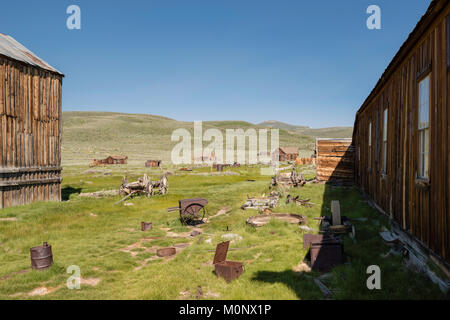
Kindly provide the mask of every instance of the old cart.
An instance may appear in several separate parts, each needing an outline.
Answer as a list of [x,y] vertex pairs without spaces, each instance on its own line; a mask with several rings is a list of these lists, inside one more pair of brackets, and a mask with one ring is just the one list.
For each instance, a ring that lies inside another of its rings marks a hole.
[[207,213],[206,205],[209,204],[207,200],[203,198],[193,198],[189,199],[185,199],[179,200],[179,207],[173,207],[167,208],[168,212],[179,211],[180,213],[180,219],[183,224],[187,225],[197,224],[202,223],[204,218]]
[[[291,172],[280,172],[271,179],[271,182],[269,187],[272,188],[280,185],[288,187],[297,187],[299,188],[303,186],[306,182],[306,181],[303,175],[298,173],[295,167],[293,167]],[[292,167],[287,167],[285,168],[279,169],[280,171],[288,169]]]

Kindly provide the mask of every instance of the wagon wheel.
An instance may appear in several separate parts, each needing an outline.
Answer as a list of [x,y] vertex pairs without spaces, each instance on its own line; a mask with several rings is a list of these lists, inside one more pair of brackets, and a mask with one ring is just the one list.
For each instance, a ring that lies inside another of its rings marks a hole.
[[[182,223],[183,224],[187,225],[188,224],[194,224],[196,220],[197,221],[202,222],[207,212],[207,209],[202,205],[197,203],[193,203],[186,207],[184,211],[180,211],[180,219]],[[199,219],[200,215],[202,217]]]

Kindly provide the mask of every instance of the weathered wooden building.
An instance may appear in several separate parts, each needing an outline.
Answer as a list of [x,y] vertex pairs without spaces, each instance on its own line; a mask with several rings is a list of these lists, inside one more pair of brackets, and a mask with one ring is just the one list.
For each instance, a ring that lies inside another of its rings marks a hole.
[[356,150],[355,179],[364,192],[370,196],[382,211],[391,216],[396,223],[421,243],[434,258],[439,257],[442,262],[450,263],[450,120],[450,2],[446,0],[434,0],[382,75],[375,87],[356,114],[353,139]]
[[115,156],[108,156],[107,158],[103,159],[93,159],[91,164],[90,166],[108,165],[127,164],[128,157],[126,156],[117,155]]
[[63,75],[23,46],[11,37],[0,33],[0,203],[0,209],[40,201],[52,200],[61,201],[61,134],[62,130],[61,113],[61,91]]
[[318,180],[323,181],[350,183],[354,183],[354,148],[352,145],[352,139],[348,139],[344,138],[340,139],[316,138],[316,176]]
[[145,162],[145,166],[148,167],[160,167],[162,162],[162,160],[148,160]]
[[298,147],[294,147],[290,146],[292,147],[279,147],[277,151],[274,152],[278,155],[278,157],[280,162],[285,161],[295,161],[299,154],[299,149]]

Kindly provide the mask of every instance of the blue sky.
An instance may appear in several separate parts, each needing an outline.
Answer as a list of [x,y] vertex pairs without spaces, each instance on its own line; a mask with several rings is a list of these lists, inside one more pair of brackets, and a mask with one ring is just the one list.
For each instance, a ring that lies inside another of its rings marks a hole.
[[[245,120],[256,124],[267,119],[314,127],[339,126],[352,126],[355,113],[371,90],[390,61],[429,5],[430,0],[324,0],[320,1],[252,0],[139,0],[117,1],[94,0],[5,1],[0,12],[0,31],[13,37],[66,75],[63,85],[63,110],[89,110],[157,114],[184,121],[203,120]],[[372,3],[381,7],[382,30],[368,30],[366,26],[366,8]],[[66,9],[71,3],[81,7],[81,30],[66,29]]]

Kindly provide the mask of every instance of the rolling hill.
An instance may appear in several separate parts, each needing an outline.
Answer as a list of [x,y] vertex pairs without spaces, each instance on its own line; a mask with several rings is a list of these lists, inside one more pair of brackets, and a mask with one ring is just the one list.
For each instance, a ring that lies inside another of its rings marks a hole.
[[[81,164],[86,165],[94,158],[100,159],[112,155],[128,155],[130,164],[140,164],[149,159],[159,159],[169,162],[172,148],[178,143],[171,141],[172,132],[179,128],[187,129],[193,137],[193,123],[179,121],[165,117],[143,114],[131,114],[107,112],[72,112],[63,112],[63,133],[62,156],[63,165]],[[272,126],[280,130],[280,146],[299,146],[301,156],[309,157],[314,149],[315,137],[320,137],[332,134],[336,135],[347,132],[346,138],[350,129],[333,128],[313,129],[298,126],[286,127]],[[241,128],[245,130],[250,128],[259,129],[270,127],[267,122],[257,125],[242,121],[211,121],[203,123],[203,132],[207,129],[212,128],[219,129],[225,137],[225,129],[234,129]],[[282,123],[276,121],[277,125]]]

